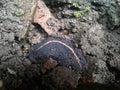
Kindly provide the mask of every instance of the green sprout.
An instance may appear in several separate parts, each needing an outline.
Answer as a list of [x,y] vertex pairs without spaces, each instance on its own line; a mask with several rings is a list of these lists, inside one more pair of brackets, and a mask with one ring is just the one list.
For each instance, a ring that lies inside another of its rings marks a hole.
[[91,6],[86,6],[83,10],[79,10],[73,13],[73,15],[77,18],[79,18],[83,16],[88,12],[89,12],[91,8],[89,7]]
[[79,8],[79,7],[78,3],[73,3],[73,5],[75,8]]
[[23,13],[25,13],[23,9],[17,9],[15,13],[17,16],[21,16],[25,14]]
[[86,6],[84,12],[89,12],[91,8],[89,7],[91,6]]
[[84,13],[83,11],[77,11],[73,13],[76,18],[80,18]]

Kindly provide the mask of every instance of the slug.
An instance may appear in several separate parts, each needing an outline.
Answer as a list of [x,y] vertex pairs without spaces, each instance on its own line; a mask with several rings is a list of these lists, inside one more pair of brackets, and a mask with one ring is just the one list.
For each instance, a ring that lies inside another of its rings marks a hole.
[[48,62],[51,58],[55,60],[57,60],[55,61],[59,64],[57,65],[68,67],[72,67],[70,68],[81,73],[85,70],[87,66],[87,62],[85,58],[82,53],[82,51],[75,46],[73,42],[65,38],[57,37],[48,37],[42,41],[41,42],[37,44],[32,46],[28,54],[28,56],[31,62],[37,64],[43,64],[48,63]]

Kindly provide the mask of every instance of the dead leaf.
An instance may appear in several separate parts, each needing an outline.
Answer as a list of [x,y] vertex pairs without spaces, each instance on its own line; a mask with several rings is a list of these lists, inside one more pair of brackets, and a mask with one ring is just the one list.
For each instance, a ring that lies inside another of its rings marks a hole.
[[56,19],[54,18],[56,17],[53,17],[50,11],[42,0],[38,0],[38,4],[34,15],[34,21],[32,22],[39,24],[45,31],[45,33],[46,31],[48,35],[52,35],[59,30],[61,26],[60,22]]

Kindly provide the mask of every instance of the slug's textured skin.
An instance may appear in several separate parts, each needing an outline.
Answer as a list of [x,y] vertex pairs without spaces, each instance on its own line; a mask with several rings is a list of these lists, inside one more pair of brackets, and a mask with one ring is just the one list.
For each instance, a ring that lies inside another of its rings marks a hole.
[[83,55],[82,54],[81,50],[75,47],[75,45],[69,40],[64,38],[56,37],[49,37],[39,43],[31,47],[31,51],[30,49],[28,56],[31,62],[34,63],[43,64],[47,62],[51,58],[57,61],[58,65],[67,67],[71,67],[74,70],[81,72],[86,68],[87,64],[87,63]]

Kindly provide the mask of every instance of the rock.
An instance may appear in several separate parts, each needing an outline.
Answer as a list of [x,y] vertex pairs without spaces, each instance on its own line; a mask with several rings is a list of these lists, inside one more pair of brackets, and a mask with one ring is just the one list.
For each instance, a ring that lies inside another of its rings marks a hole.
[[14,37],[15,37],[13,32],[9,33],[5,33],[4,31],[3,35],[2,39],[3,37],[5,41],[12,42],[14,41]]
[[[96,65],[97,67],[97,71],[95,72],[93,72],[93,77],[95,78],[94,81],[95,82],[103,84],[105,84],[109,82],[109,79],[111,79],[111,82],[115,80],[115,78],[114,74],[113,74],[110,72],[109,71],[107,67],[106,68],[106,63],[104,61],[100,60],[99,60]],[[101,80],[101,78],[102,78],[102,79]]]
[[9,48],[7,47],[2,47],[1,45],[0,50],[0,57],[5,56],[9,54]]

